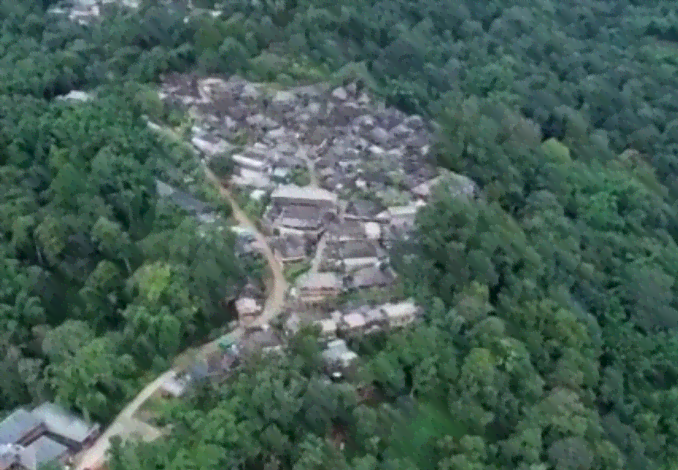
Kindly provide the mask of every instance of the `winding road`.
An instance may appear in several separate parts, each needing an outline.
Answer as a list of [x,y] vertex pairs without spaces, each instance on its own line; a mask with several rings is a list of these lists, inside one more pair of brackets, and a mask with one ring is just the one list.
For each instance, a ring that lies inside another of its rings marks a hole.
[[[111,438],[118,436],[123,439],[134,438],[140,438],[145,441],[151,441],[158,438],[162,435],[162,431],[135,418],[140,407],[161,388],[163,384],[172,377],[176,370],[170,369],[159,376],[141,390],[137,396],[125,406],[106,430],[97,440],[80,458],[75,470],[88,470],[101,467],[105,461]],[[284,305],[287,286],[280,263],[276,260],[266,239],[241,209],[227,189],[223,187],[213,173],[205,167],[205,172],[208,179],[218,187],[222,196],[229,201],[232,207],[234,219],[242,226],[249,228],[254,234],[260,248],[268,263],[272,280],[262,315],[254,322],[255,326],[267,323],[280,314]],[[203,354],[215,351],[218,347],[218,339],[204,345],[200,349]],[[236,328],[231,334],[235,337],[240,337],[244,332],[242,328]]]

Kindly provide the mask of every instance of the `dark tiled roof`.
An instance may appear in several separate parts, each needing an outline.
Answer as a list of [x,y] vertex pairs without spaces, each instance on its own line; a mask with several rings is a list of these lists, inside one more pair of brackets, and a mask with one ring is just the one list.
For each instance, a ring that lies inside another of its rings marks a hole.
[[376,215],[384,210],[378,203],[368,200],[360,199],[358,200],[350,201],[347,206],[346,211],[347,214],[358,217],[372,217]]
[[354,288],[364,288],[385,287],[391,285],[396,278],[390,270],[384,270],[376,266],[362,269],[354,273],[351,279],[350,286]]
[[323,211],[313,206],[300,206],[293,205],[284,207],[279,219],[281,224],[286,227],[304,229],[304,228],[311,229],[318,228],[322,225]]
[[332,252],[334,253],[335,259],[351,259],[360,258],[377,257],[379,253],[378,249],[375,244],[369,241],[348,241],[350,242],[336,243],[332,248]]
[[304,256],[306,254],[305,247],[305,243],[304,238],[292,235],[278,237],[278,238],[273,241],[272,245],[274,249],[278,250],[284,258],[292,258]]

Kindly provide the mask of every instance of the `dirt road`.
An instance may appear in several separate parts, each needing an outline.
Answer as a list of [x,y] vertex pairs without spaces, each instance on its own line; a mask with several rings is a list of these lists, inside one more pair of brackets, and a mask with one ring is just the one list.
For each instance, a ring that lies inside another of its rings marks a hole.
[[[105,461],[111,438],[118,436],[124,439],[135,438],[140,438],[146,441],[154,440],[161,436],[161,431],[137,420],[135,416],[142,404],[159,390],[163,383],[169,379],[175,371],[171,368],[150,383],[130,402],[124,408],[91,448],[86,451],[75,468],[77,470],[86,470],[98,467]],[[268,295],[262,315],[255,321],[255,325],[269,322],[281,313],[284,304],[287,288],[287,284],[284,278],[282,267],[276,260],[266,239],[240,208],[229,192],[219,184],[218,180],[209,170],[205,169],[208,179],[219,186],[222,195],[232,204],[234,218],[242,225],[252,230],[264,256],[268,263],[272,278],[272,286]],[[209,353],[219,347],[216,340],[204,345],[201,349],[202,353]],[[240,327],[232,332],[232,336],[239,337],[244,332]]]

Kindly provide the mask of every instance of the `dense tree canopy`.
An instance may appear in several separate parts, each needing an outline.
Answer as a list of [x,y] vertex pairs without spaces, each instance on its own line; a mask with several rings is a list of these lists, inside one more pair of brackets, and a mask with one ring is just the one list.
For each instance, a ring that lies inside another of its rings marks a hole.
[[[426,307],[426,320],[414,329],[360,342],[360,381],[376,386],[377,403],[359,401],[352,386],[323,380],[313,339],[297,337],[286,358],[258,363],[218,390],[206,389],[167,415],[175,426],[168,439],[152,444],[126,445],[115,450],[110,469],[192,468],[321,469],[329,468],[474,470],[484,468],[603,470],[673,468],[678,456],[678,350],[677,346],[678,186],[678,10],[674,1],[599,0],[506,2],[354,0],[229,1],[219,16],[181,6],[146,0],[136,13],[113,7],[99,22],[81,26],[45,12],[51,1],[0,2],[0,231],[1,302],[0,405],[4,409],[52,395],[97,418],[105,418],[138,387],[140,377],[221,322],[217,301],[232,292],[242,268],[232,254],[232,242],[215,232],[200,239],[195,222],[156,195],[154,178],[183,181],[176,175],[199,174],[193,157],[182,147],[147,132],[144,116],[171,122],[177,118],[156,99],[152,85],[162,73],[174,70],[232,74],[283,82],[359,79],[391,104],[438,120],[437,163],[472,178],[481,187],[481,198],[471,202],[451,198],[443,188],[419,215],[416,240],[393,256],[411,294]],[[97,98],[83,104],[54,99],[75,89],[95,90]],[[215,166],[226,175],[231,163],[225,159]],[[330,436],[343,435],[343,448]],[[193,2],[210,9],[215,2]]]

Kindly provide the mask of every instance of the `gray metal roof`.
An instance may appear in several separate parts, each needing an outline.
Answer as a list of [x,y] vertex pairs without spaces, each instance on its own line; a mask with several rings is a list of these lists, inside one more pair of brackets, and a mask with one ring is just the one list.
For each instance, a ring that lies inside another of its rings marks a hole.
[[41,425],[41,420],[28,411],[22,408],[18,408],[0,423],[0,444],[12,444],[16,442],[36,428]]
[[26,447],[26,452],[34,456],[33,462],[35,463],[36,468],[38,468],[42,465],[55,460],[63,456],[69,449],[65,446],[45,436],[43,436]]
[[33,416],[42,421],[50,432],[56,435],[61,436],[76,442],[82,442],[95,431],[98,429],[98,425],[88,423],[81,418],[58,405],[47,402],[42,404],[33,410]]

